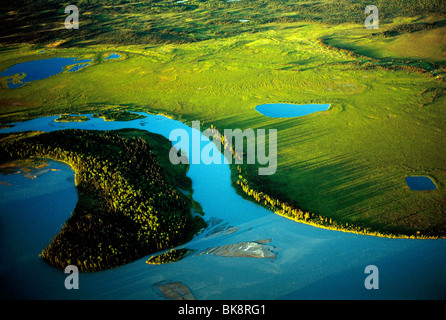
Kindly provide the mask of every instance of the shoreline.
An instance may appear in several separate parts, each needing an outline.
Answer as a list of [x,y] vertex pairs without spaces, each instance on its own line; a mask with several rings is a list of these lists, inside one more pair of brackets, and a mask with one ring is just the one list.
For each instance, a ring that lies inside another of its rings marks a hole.
[[[314,213],[308,212],[311,218],[306,220],[290,216],[285,213],[276,210],[270,206],[266,206],[252,198],[239,187],[237,187],[237,179],[235,178],[239,173],[238,165],[232,162],[229,165],[231,173],[231,184],[238,195],[251,202],[265,208],[273,213],[286,218],[295,222],[304,224],[323,229],[356,234],[361,235],[392,239],[434,240],[446,239],[446,235],[424,235],[420,233],[414,234],[395,233],[385,232],[378,230],[371,230],[366,226],[361,227],[347,224],[345,226],[329,217]],[[163,113],[144,111],[130,111],[137,113],[145,113],[163,116],[170,119],[179,121],[186,125],[185,121],[187,119],[173,115],[166,115],[163,111]],[[219,130],[213,124],[209,124],[209,129],[213,130],[222,137]],[[331,224],[322,224],[321,219],[333,220]],[[226,141],[221,141],[222,145],[222,153],[227,148]],[[273,201],[280,202],[273,193],[270,197]],[[234,161],[237,156],[234,150],[230,150]],[[292,210],[299,210],[304,213],[301,208],[296,207],[292,207]],[[216,142],[217,135],[214,135],[212,142]],[[256,190],[259,194],[264,192]]]
[[[257,194],[265,195],[270,198],[270,202],[284,204],[291,211],[300,211],[304,214],[308,213],[310,217],[306,219],[297,217],[283,212],[278,211],[276,207],[265,205],[258,201],[244,191],[242,187],[236,182],[240,181],[236,178],[240,173],[239,168],[235,163],[231,162],[229,166],[231,173],[231,184],[238,195],[251,202],[265,208],[275,214],[279,215],[295,222],[310,225],[319,228],[330,230],[384,238],[399,239],[408,239],[429,240],[446,239],[446,235],[424,235],[420,233],[412,234],[384,232],[378,229],[372,230],[366,226],[358,226],[340,223],[327,216],[307,211],[304,212],[301,208],[283,203],[273,194],[267,195],[260,190],[255,190],[250,188],[248,180],[244,177],[242,178],[247,182],[244,186]],[[188,119],[163,112],[149,111],[140,111],[126,110],[124,111],[136,114],[146,113],[152,115],[163,116],[169,119],[179,121],[186,125],[184,121]],[[220,135],[220,130],[213,125],[209,124],[209,128],[215,132],[212,142],[216,143],[217,132]],[[226,150],[227,146],[224,141],[219,140],[222,144],[222,151]],[[238,156],[232,148],[231,153],[234,159]],[[24,122],[36,118],[31,118],[20,122]],[[56,116],[61,114],[52,114],[48,116]],[[326,222],[331,220],[331,224]],[[119,120],[110,120],[114,122]],[[75,186],[77,182],[75,178]],[[44,114],[39,117],[44,117]],[[76,172],[75,168],[72,169]]]
[[[410,234],[399,233],[399,234],[368,229],[369,227],[350,225],[347,222],[345,226],[329,217],[306,211],[296,207],[288,206],[286,203],[285,206],[289,207],[291,211],[299,211],[304,215],[308,213],[309,218],[300,218],[294,215],[279,211],[273,207],[265,205],[261,202],[256,201],[237,184],[238,180],[235,181],[237,187],[234,186],[233,175],[239,173],[232,170],[236,170],[231,165],[231,182],[236,192],[245,199],[250,201],[267,209],[278,215],[298,223],[300,223],[323,229],[350,233],[367,236],[371,236],[383,238],[396,239],[434,240],[446,239],[446,235],[424,235],[420,233],[410,235]],[[272,196],[268,196],[272,202],[276,202],[280,203],[280,200],[277,200],[273,194]],[[254,190],[257,193],[263,193],[262,191]],[[248,189],[251,191],[254,189]],[[332,222],[327,222],[327,220]]]
[[[243,178],[247,183],[243,185],[241,181],[235,177],[241,177],[241,170],[239,166],[232,162],[237,158],[243,159],[243,155],[237,155],[232,145],[230,151],[233,157],[232,161],[229,165],[231,173],[231,184],[237,194],[241,196],[245,199],[259,205],[276,214],[298,223],[302,223],[323,229],[357,234],[362,235],[379,237],[383,238],[400,239],[434,240],[441,239],[446,239],[446,235],[423,235],[419,231],[415,234],[395,233],[379,231],[379,229],[373,230],[366,226],[357,226],[347,223],[344,224],[336,221],[332,218],[316,213],[305,211],[298,207],[290,205],[277,199],[277,195],[266,195],[263,191],[251,189],[249,185],[249,181],[244,176]],[[214,125],[210,125],[210,129],[214,131],[213,140],[214,144],[219,137],[224,137]],[[277,210],[276,205],[264,205],[265,198],[271,203],[278,204],[277,207],[286,207],[289,213],[286,213],[283,208],[282,212]],[[224,152],[228,146],[225,140],[220,140]],[[300,212],[303,216],[308,214],[308,218],[301,218],[291,212]],[[251,196],[252,193],[259,194],[264,197],[258,200]]]

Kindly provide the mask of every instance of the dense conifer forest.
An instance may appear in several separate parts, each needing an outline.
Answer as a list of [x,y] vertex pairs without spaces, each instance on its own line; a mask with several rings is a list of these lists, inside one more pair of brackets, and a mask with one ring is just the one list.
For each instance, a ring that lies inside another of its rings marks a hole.
[[68,163],[75,171],[75,183],[80,197],[74,211],[58,233],[41,253],[43,260],[58,268],[64,268],[68,265],[75,265],[83,272],[103,270],[125,264],[150,253],[173,247],[190,239],[197,230],[206,225],[199,214],[192,218],[191,210],[193,206],[192,200],[169,184],[163,169],[159,164],[148,142],[141,138],[129,138],[114,132],[106,132],[75,130],[65,130],[26,137],[14,142],[2,143],[1,156],[7,161],[30,158],[47,158]]

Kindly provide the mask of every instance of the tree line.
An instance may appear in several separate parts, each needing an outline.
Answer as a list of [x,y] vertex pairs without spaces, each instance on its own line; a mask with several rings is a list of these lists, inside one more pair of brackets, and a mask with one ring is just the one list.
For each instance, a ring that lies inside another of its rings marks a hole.
[[[315,213],[303,210],[293,203],[288,203],[287,201],[281,200],[276,196],[268,194],[260,190],[262,188],[253,187],[249,181],[249,174],[239,165],[232,165],[231,171],[233,179],[235,183],[234,187],[239,194],[252,201],[279,215],[283,216],[294,221],[311,225],[322,228],[341,231],[374,236],[394,238],[415,238],[419,239],[436,238],[444,237],[440,235],[433,235],[423,234],[417,230],[414,234],[403,234],[374,230],[370,227],[352,223],[337,221],[330,217]],[[246,154],[241,154],[234,151],[233,144],[229,141],[224,139],[224,137],[214,125],[210,125],[208,131],[213,138],[212,141],[215,143],[221,143],[223,148],[229,150],[233,159],[243,160],[242,163],[246,163]]]
[[255,188],[251,187],[247,179],[242,174],[242,170],[240,166],[237,166],[238,178],[236,181],[236,189],[244,194],[249,199],[257,203],[279,215],[283,216],[294,221],[311,225],[317,227],[327,229],[367,235],[391,238],[431,239],[443,238],[445,236],[439,235],[432,235],[422,234],[419,230],[412,234],[399,234],[391,232],[386,232],[372,229],[372,228],[352,223],[336,221],[330,217],[302,210],[295,205],[282,201]]

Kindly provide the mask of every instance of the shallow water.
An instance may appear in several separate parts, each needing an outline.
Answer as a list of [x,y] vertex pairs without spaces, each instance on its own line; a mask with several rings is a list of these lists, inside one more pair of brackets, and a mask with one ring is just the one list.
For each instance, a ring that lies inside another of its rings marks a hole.
[[[225,164],[198,165],[192,164],[188,173],[193,182],[194,198],[202,205],[206,220],[221,219],[220,223],[210,228],[183,246],[198,252],[175,263],[160,265],[145,264],[147,257],[116,269],[90,274],[81,274],[79,280],[80,290],[66,290],[64,286],[65,274],[45,264],[36,257],[42,248],[36,244],[32,254],[32,264],[11,263],[2,256],[2,276],[0,280],[1,296],[7,298],[50,299],[164,299],[156,285],[180,281],[189,288],[196,299],[446,299],[446,276],[444,272],[446,265],[446,240],[434,240],[388,239],[321,229],[288,220],[238,196],[231,185],[229,165]],[[172,130],[182,128],[192,134],[192,129],[183,123],[163,117],[140,113],[147,119],[124,122],[105,122],[101,119],[89,116],[90,120],[85,122],[58,123],[54,121],[58,116],[31,120],[0,131],[5,132],[32,130],[52,131],[67,128],[110,130],[125,128],[138,128],[160,134],[167,138]],[[277,259],[266,259],[204,255],[197,253],[212,247],[260,239],[271,239],[270,245],[274,246],[277,254]],[[13,235],[12,226],[21,231],[23,221],[15,210],[14,204],[19,197],[24,204],[24,195],[17,189],[17,195],[8,195],[8,201],[0,204],[2,219],[1,229]],[[28,201],[35,210],[35,226],[39,224],[59,201],[58,197],[34,197]],[[365,277],[364,270],[367,265],[376,265],[379,269],[379,290],[366,290],[364,284]],[[230,234],[221,233],[213,236],[207,236],[210,230],[224,225],[238,227],[238,231]],[[2,248],[13,241],[5,235],[1,243]],[[44,230],[41,237],[52,237],[55,232]],[[72,204],[67,205],[65,216],[69,214]],[[42,200],[45,206],[36,206]],[[23,244],[18,244],[14,250],[18,250]],[[62,175],[61,183],[67,179]]]
[[111,54],[106,58],[103,60],[113,59],[117,59],[121,57],[119,54],[113,53]]
[[[4,299],[13,298],[32,298],[36,297],[37,292],[28,296],[28,290],[38,283],[37,291],[44,283],[54,269],[44,263],[38,256],[42,250],[59,231],[61,227],[70,216],[75,207],[78,198],[73,178],[74,174],[73,170],[67,165],[59,162],[49,161],[49,168],[58,171],[49,171],[35,179],[26,178],[23,174],[0,175],[0,180],[9,182],[10,186],[0,185],[1,196],[0,201],[0,297]],[[42,277],[36,282],[32,281],[37,277]]]
[[257,106],[255,109],[262,114],[269,117],[278,118],[287,118],[304,116],[316,112],[328,110],[331,104],[308,104],[302,105],[279,103],[273,104],[265,104]]
[[90,59],[78,60],[78,58],[64,58],[59,57],[55,58],[36,60],[17,64],[0,73],[0,77],[11,77],[18,74],[24,76],[20,83],[16,84],[12,83],[12,78],[9,79],[8,86],[11,89],[15,89],[24,85],[25,83],[37,80],[42,80],[64,71],[64,67],[74,65],[70,71],[74,72],[88,65],[87,62],[93,61]]

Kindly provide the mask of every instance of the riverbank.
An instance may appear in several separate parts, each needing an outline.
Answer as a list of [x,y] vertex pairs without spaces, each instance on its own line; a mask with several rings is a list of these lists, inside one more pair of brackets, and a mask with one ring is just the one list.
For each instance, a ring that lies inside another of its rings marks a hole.
[[[80,275],[81,290],[66,290],[63,284],[67,275],[53,268],[40,260],[26,268],[5,261],[7,271],[0,279],[0,294],[7,299],[151,299],[158,300],[168,298],[159,291],[161,286],[179,282],[186,286],[197,300],[210,299],[399,299],[435,299],[444,298],[446,252],[444,239],[434,240],[388,239],[322,229],[301,223],[295,223],[239,196],[231,185],[231,173],[228,165],[201,165],[189,166],[188,175],[192,181],[194,199],[202,205],[208,228],[185,244],[175,249],[185,248],[196,252],[174,263],[156,265],[146,264],[149,256],[110,270]],[[171,131],[178,128],[187,130],[187,126],[180,122],[159,116],[144,114],[147,119],[128,122],[105,122],[101,119],[91,118],[88,122],[66,124],[54,122],[57,116],[36,119],[23,123],[18,123],[7,132],[35,130],[48,131],[71,129],[116,130],[125,128],[147,130],[162,135],[167,139]],[[14,226],[23,229],[27,223],[16,211],[17,205],[16,197],[23,198],[22,192],[18,189],[15,196],[8,197],[9,203],[0,207],[3,243],[12,242],[7,235],[16,234]],[[221,253],[220,249],[237,247],[259,249],[258,244],[248,245],[268,238],[268,247],[276,256],[265,255],[265,259],[199,254],[203,252]],[[368,265],[376,265],[380,272],[380,290],[365,290],[364,285],[364,268]],[[34,198],[33,205],[42,209],[34,215],[37,220],[47,216],[48,203],[56,205],[58,198],[49,200]],[[53,175],[45,175],[35,180],[23,179],[31,183],[42,182]],[[11,250],[21,259],[21,250]],[[48,187],[38,186],[39,190],[50,191]],[[25,276],[32,270],[33,278]],[[14,191],[10,187],[0,186],[9,191]],[[19,201],[28,205],[30,201]],[[40,249],[37,245],[36,256]]]
[[[261,187],[257,186],[253,188],[246,176],[246,171],[242,172],[241,166],[246,167],[246,154],[236,154],[233,143],[221,138],[222,136],[221,131],[211,125],[207,130],[211,134],[213,143],[220,144],[224,151],[232,155],[232,159],[228,160],[231,172],[231,183],[237,193],[244,198],[261,206],[279,215],[299,223],[302,223],[324,229],[378,237],[390,238],[413,239],[442,239],[446,238],[446,234],[443,233],[439,234],[432,233],[428,234],[424,234],[418,230],[412,232],[404,230],[400,232],[388,231],[388,226],[384,225],[372,227],[365,224],[343,222],[337,221],[330,217],[315,213],[306,211],[295,204],[300,200],[296,199],[291,204],[278,198],[274,191],[268,194]],[[237,165],[236,160],[244,162],[242,165]]]
[[[444,234],[426,233],[417,230],[413,231],[402,230],[397,232],[393,231],[388,231],[388,226],[384,224],[379,226],[372,226],[362,223],[343,222],[328,216],[305,210],[296,204],[297,200],[291,202],[291,203],[279,196],[275,192],[265,193],[264,188],[268,185],[262,184],[263,188],[254,183],[253,188],[246,170],[249,166],[232,164],[230,164],[231,176],[231,183],[236,192],[245,199],[257,204],[279,215],[294,221],[324,229],[385,238],[418,239],[441,239],[446,237]],[[189,179],[184,178],[190,166],[187,163],[179,166],[172,166],[168,157],[170,146],[161,144],[149,134],[145,131],[129,129],[124,129],[119,131],[122,136],[127,138],[136,137],[141,137],[147,140],[152,144],[156,145],[155,151],[157,158],[161,163],[163,167],[169,168],[167,177],[172,185],[176,185],[191,195],[192,189]],[[129,121],[137,119],[143,119],[144,117],[136,114],[131,115],[132,111],[129,110],[125,111],[117,111],[111,112],[122,121]],[[217,129],[214,125],[210,124],[208,129],[202,122],[202,130],[210,129],[213,134],[213,139],[214,143],[221,142],[223,148],[228,148],[228,141],[224,141],[218,140],[221,130]],[[233,155],[233,161],[237,156],[237,159],[246,161],[242,155],[236,154],[232,148],[229,152]],[[161,115],[173,120],[186,121],[180,117],[177,117],[173,115],[167,116],[163,113]],[[193,207],[196,212],[202,212],[202,208],[197,202],[193,202]],[[242,176],[242,166],[245,170]],[[116,118],[112,121],[119,121]]]
[[446,234],[422,234],[419,230],[412,233],[404,233],[404,231],[399,233],[384,231],[387,227],[385,224],[380,227],[374,228],[363,224],[359,225],[354,223],[344,223],[334,220],[330,217],[310,212],[304,211],[296,205],[291,205],[281,201],[273,193],[270,195],[264,193],[261,188],[251,189],[248,179],[241,177],[240,166],[231,165],[231,170],[232,184],[237,193],[244,198],[258,204],[279,215],[296,222],[305,224],[324,229],[378,237],[390,238],[413,239],[442,239],[446,238]]

